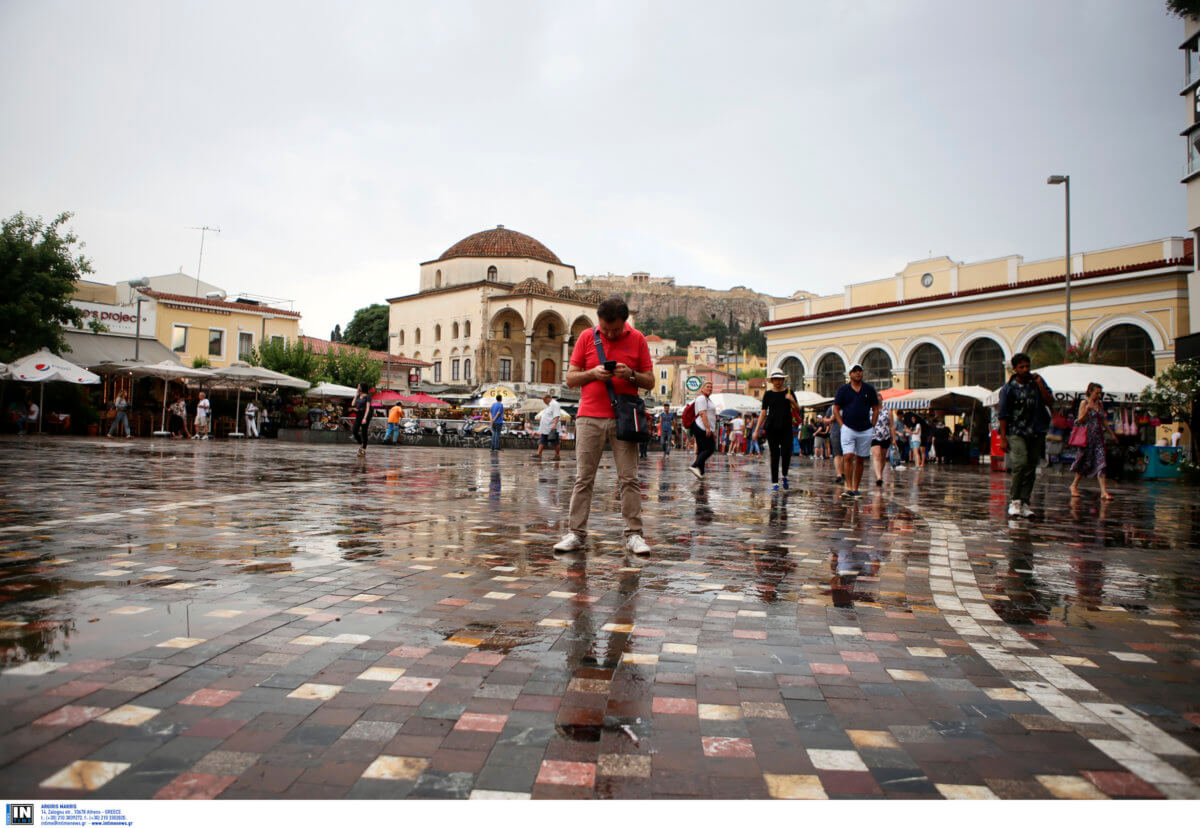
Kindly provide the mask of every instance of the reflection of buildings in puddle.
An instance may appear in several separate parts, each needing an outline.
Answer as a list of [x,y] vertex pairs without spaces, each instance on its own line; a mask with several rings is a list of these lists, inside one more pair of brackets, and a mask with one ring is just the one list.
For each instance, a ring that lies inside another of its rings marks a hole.
[[779,590],[780,584],[786,581],[796,569],[786,549],[769,548],[754,557],[755,582],[754,587],[758,594],[759,600],[765,603],[773,603],[780,599]]

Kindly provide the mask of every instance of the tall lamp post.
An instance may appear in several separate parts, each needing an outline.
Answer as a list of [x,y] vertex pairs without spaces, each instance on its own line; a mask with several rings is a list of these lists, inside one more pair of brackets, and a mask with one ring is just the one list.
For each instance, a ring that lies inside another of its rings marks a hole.
[[[146,299],[141,295],[139,290],[136,302],[135,345],[134,361],[139,361],[140,357],[140,326],[141,318],[140,309],[141,305]],[[139,289],[149,285],[149,279],[145,277],[129,280],[128,284],[131,289]]]
[[1047,185],[1065,184],[1066,248],[1065,304],[1066,312],[1066,336],[1064,350],[1064,362],[1067,362],[1067,352],[1071,343],[1071,310],[1070,297],[1071,275],[1070,215],[1070,175],[1056,175],[1048,176]]

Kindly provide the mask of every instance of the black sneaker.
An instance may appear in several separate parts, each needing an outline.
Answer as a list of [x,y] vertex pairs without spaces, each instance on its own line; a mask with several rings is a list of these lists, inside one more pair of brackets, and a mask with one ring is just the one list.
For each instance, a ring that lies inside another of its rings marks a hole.
[[883,483],[882,479],[877,479],[874,484],[878,487],[882,487]]
[[836,484],[840,484],[845,482],[845,477],[842,475],[840,475],[836,477],[834,481]]

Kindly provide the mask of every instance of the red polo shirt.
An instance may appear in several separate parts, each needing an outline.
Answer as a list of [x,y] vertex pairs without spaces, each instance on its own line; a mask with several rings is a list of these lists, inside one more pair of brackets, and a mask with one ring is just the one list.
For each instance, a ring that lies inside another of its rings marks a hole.
[[[626,323],[625,330],[617,340],[613,341],[601,336],[606,358],[629,366],[637,372],[651,371],[653,367],[648,345],[644,336]],[[605,382],[593,381],[581,386],[581,400],[577,416],[584,417],[610,418],[614,416]],[[594,328],[590,328],[580,334],[570,359],[570,365],[577,369],[588,370],[601,364],[595,348]],[[639,390],[630,381],[613,377],[614,390],[618,394],[638,394]]]

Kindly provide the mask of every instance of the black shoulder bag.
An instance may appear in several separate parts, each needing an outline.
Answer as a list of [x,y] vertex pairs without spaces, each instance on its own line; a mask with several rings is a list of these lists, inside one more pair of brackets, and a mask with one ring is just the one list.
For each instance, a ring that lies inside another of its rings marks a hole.
[[[616,422],[616,438],[625,442],[644,443],[650,441],[650,430],[643,399],[638,395],[616,394],[613,382],[610,378],[606,383]],[[596,353],[601,364],[607,362],[598,327],[593,329]]]

